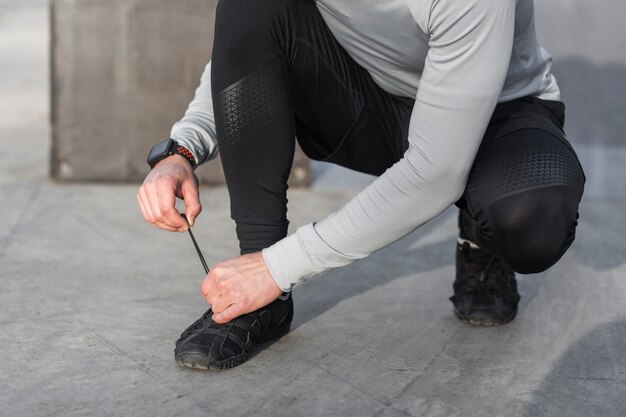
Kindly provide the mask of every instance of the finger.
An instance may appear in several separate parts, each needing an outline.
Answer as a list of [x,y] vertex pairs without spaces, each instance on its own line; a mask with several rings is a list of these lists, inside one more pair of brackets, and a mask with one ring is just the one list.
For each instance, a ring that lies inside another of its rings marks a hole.
[[201,289],[202,297],[206,299],[209,292],[213,289],[215,281],[215,277],[214,276],[213,271],[210,271],[208,275],[206,276],[201,285]]
[[145,191],[143,188],[139,191],[138,198],[141,202],[140,206],[144,215],[144,217],[148,223],[149,223],[153,226],[164,230],[174,232],[179,230],[167,226],[158,224],[154,221],[154,217],[151,211],[150,205],[147,202],[147,197]]
[[158,187],[159,208],[162,218],[161,222],[182,232],[187,230],[189,226],[188,222],[181,216],[175,206],[176,200],[174,188],[162,187]]
[[214,314],[218,314],[223,312],[233,304],[234,302],[231,297],[228,297],[227,294],[222,294],[221,296],[214,301],[211,305],[212,310]]
[[[159,228],[172,231],[177,231],[180,229],[180,225],[172,224],[162,211],[168,212],[171,206],[171,211],[175,211],[174,207],[175,201],[173,187],[162,182],[161,185],[147,184],[145,188],[146,197],[153,219],[152,223]],[[176,216],[180,219],[180,223],[184,224],[184,219],[176,212]],[[165,191],[169,189],[169,192]]]
[[244,307],[240,304],[232,304],[223,311],[213,315],[212,318],[216,323],[221,324],[227,323],[244,314],[247,312]]
[[160,228],[161,222],[160,223],[161,218],[159,208],[158,197],[156,193],[156,188],[154,185],[146,184],[144,188],[145,200],[147,203],[147,208],[151,215],[151,223]]
[[213,285],[211,285],[209,289],[205,293],[205,298],[208,304],[212,306],[222,294],[223,290],[217,287],[213,281]]
[[138,194],[142,202],[142,206],[147,216],[147,221],[153,225],[154,225],[154,217],[151,210],[149,203],[149,201],[146,194],[145,187],[141,187]]
[[154,220],[154,216],[149,205],[147,195],[145,191],[142,186],[137,198],[141,200],[141,204],[140,206],[144,212],[144,218],[153,226],[164,230],[173,232],[178,230],[174,228],[167,226],[159,224]]
[[198,188],[194,179],[190,176],[182,185],[182,194],[185,205],[185,212],[190,226],[193,226],[195,220],[202,210],[202,207],[199,198],[199,193]]
[[144,204],[143,200],[141,196],[141,192],[142,191],[138,190],[136,197],[139,208],[145,221],[149,223],[150,221],[149,217],[144,206]]
[[221,296],[222,294],[218,290],[214,289],[210,290],[205,298],[207,302],[210,306],[213,306]]

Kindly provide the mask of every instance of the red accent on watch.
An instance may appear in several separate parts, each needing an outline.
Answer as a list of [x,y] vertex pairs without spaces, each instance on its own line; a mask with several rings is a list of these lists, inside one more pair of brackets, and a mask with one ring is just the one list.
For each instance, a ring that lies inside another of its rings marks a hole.
[[194,157],[192,153],[188,149],[181,145],[179,145],[176,149],[176,153],[188,159],[192,166],[194,167],[196,166],[196,162]]

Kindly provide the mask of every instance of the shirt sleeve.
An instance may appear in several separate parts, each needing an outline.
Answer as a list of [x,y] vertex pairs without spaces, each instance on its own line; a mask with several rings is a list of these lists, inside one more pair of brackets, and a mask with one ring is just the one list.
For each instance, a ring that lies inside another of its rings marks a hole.
[[171,130],[170,136],[180,144],[190,150],[199,165],[216,157],[218,153],[215,125],[215,121],[212,101],[211,82],[211,61],[209,61],[202,74],[199,87],[196,89],[194,98],[189,105],[182,119],[174,124]]
[[427,27],[430,35],[428,52],[409,126],[409,148],[401,159],[344,206],[324,219],[301,226],[292,234],[262,251],[265,261],[276,283],[285,291],[309,278],[365,257],[399,239],[439,214],[461,197],[475,156],[504,84],[512,49],[515,17],[515,0],[433,0]]

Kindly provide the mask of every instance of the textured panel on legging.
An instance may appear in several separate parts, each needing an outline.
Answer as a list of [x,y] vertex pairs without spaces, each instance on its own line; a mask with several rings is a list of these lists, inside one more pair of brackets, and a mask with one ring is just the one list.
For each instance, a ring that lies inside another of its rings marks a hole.
[[503,153],[495,160],[483,165],[479,159],[475,165],[481,168],[471,173],[466,189],[466,194],[474,210],[478,210],[503,195],[530,187],[549,185],[567,185],[582,191],[583,183],[583,174],[575,155],[559,142],[551,144],[523,144],[518,149]]
[[216,125],[220,146],[224,144],[233,145],[238,143],[245,138],[253,138],[259,128],[267,126],[273,119],[277,109],[287,98],[287,82],[285,74],[284,64],[280,59],[275,59],[267,65],[242,79],[220,92],[217,97],[216,118]]

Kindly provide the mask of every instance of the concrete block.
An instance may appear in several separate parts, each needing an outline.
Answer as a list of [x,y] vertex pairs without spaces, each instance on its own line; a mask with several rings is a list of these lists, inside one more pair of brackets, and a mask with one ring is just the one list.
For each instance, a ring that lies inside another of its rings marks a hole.
[[[54,178],[65,181],[141,181],[148,171],[145,159],[151,146],[168,137],[171,125],[181,117],[197,86],[203,69],[211,56],[216,0],[183,0],[179,1],[157,0],[51,0],[51,103],[52,136],[51,173]],[[308,160],[298,149],[290,185],[309,185],[312,178]],[[222,184],[224,180],[221,163],[215,159],[197,170],[204,184]]]

